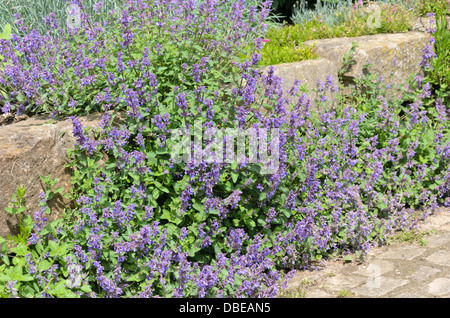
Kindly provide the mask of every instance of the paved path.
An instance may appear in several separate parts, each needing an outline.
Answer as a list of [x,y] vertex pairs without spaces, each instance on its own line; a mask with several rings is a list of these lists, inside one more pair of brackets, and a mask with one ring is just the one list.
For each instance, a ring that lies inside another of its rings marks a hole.
[[400,298],[418,297],[423,298],[445,298],[450,297],[450,209],[441,209],[419,225],[415,235],[404,235],[382,247],[372,248],[362,261],[358,261],[356,257],[350,262],[344,262],[342,259],[322,262],[319,270],[311,271],[298,271],[290,283],[288,289],[285,293],[284,297],[304,297],[308,298],[327,297],[352,297],[375,298],[379,297]]

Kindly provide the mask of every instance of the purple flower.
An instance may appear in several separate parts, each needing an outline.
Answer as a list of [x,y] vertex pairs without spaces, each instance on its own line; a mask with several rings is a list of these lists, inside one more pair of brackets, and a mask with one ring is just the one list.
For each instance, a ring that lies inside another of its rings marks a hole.
[[193,190],[190,184],[188,184],[182,192],[181,195],[181,210],[184,211],[185,211],[190,208],[191,204],[190,203],[191,197],[193,194]]
[[100,1],[96,2],[93,6],[94,13],[95,11],[98,14],[100,14],[100,10],[102,9],[103,3],[102,1]]
[[8,281],[8,285],[7,287],[9,291],[12,295],[13,298],[19,298],[18,295],[18,291],[16,287],[17,285],[17,281]]
[[57,29],[58,25],[58,23],[55,15],[52,11],[49,15],[50,16],[45,17],[44,20],[46,25],[51,27],[51,29]]
[[230,196],[225,200],[225,204],[231,208],[232,209],[236,209],[241,198],[242,191],[236,190],[234,190]]
[[5,114],[10,112],[11,108],[11,104],[8,102],[7,101],[1,109],[4,114],[5,112]]
[[268,212],[267,216],[265,220],[266,224],[265,223],[265,228],[269,228],[271,223],[274,221],[277,214],[276,210],[272,207],[271,207]]
[[434,51],[433,45],[435,41],[433,37],[431,40],[430,38],[430,44],[425,46],[422,50],[422,58],[419,64],[419,66],[420,66],[427,69],[432,67],[429,61],[433,58],[438,56],[436,54]]
[[243,229],[239,228],[239,229],[232,229],[227,237],[229,242],[229,244],[232,249],[236,250],[241,248],[244,241],[249,238]]
[[32,259],[31,258],[31,253],[27,253],[29,254],[26,254],[26,259],[28,266],[29,273],[32,274],[36,273],[36,265]]
[[72,116],[68,119],[72,121],[73,127],[73,134],[76,139],[77,139],[77,143],[80,147],[81,149],[85,149],[87,150],[89,154],[91,154],[95,151],[97,147],[97,143],[95,140],[91,140],[87,137],[85,136],[84,132],[84,128],[77,117],[76,116]]

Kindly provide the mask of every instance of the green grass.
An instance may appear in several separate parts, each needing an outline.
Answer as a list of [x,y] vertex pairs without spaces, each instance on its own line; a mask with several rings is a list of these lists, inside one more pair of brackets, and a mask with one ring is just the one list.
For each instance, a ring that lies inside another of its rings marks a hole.
[[420,232],[416,230],[412,230],[410,231],[401,231],[390,238],[388,239],[388,243],[413,243],[417,242],[419,245],[424,246],[427,244],[426,237],[437,233],[437,231],[435,230],[423,231]]
[[337,297],[340,298],[350,298],[354,296],[354,293],[353,292],[346,289],[344,289],[340,291]]

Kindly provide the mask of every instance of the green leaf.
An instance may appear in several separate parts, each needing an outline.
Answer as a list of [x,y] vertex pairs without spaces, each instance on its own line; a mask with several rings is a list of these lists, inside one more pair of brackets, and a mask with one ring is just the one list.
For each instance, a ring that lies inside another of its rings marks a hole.
[[29,252],[27,248],[23,243],[20,243],[16,246],[11,248],[11,251],[16,253],[17,256],[25,256]]
[[65,287],[65,280],[62,280],[55,285],[50,287],[48,293],[57,297],[58,298],[76,298],[77,296],[69,289]]
[[1,258],[4,263],[9,266],[10,264],[9,258],[7,254],[7,247],[6,243],[0,243],[0,253],[2,254],[2,258]]
[[257,221],[258,226],[263,227],[266,223],[264,219],[262,218],[258,218]]
[[238,227],[240,223],[241,220],[237,219],[234,219],[232,220],[233,224],[234,227]]
[[6,268],[2,274],[0,274],[0,281],[6,281],[4,282],[11,281],[31,281],[35,279],[32,276],[23,274],[23,268],[20,266],[16,266],[12,267]]
[[55,189],[55,192],[61,194],[64,188],[65,187],[59,187]]
[[345,255],[343,258],[344,261],[347,262],[351,262],[352,260],[351,256],[349,255]]
[[250,228],[253,229],[256,225],[256,223],[250,218],[248,218],[244,220],[245,224]]
[[18,208],[17,209],[16,214],[19,214],[26,211],[28,209],[25,207],[20,207]]
[[155,181],[154,183],[158,189],[159,189],[164,192],[169,193],[169,190],[160,183],[161,182]]
[[79,288],[82,290],[82,291],[87,293],[92,292],[92,290],[88,285],[84,285]]
[[152,198],[155,200],[159,198],[160,192],[158,188],[154,188],[152,192]]
[[36,284],[37,283],[33,283],[33,287],[29,285],[27,285],[23,286],[20,290],[20,294],[22,295],[26,295],[27,298],[35,298],[36,291],[40,292],[39,291],[39,289],[37,289],[34,287]]
[[6,24],[4,27],[3,31],[0,35],[0,39],[10,39],[10,36],[12,32],[12,29],[10,24]]
[[14,215],[17,214],[17,208],[7,207],[5,209],[6,212]]
[[39,263],[39,269],[41,272],[49,269],[52,265],[52,263],[46,260],[44,260]]
[[170,221],[172,218],[171,214],[169,210],[163,209],[163,212],[161,216],[161,219],[165,219]]

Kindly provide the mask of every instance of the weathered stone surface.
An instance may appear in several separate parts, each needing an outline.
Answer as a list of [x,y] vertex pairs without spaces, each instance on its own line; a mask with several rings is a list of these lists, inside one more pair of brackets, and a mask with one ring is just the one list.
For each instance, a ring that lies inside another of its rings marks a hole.
[[425,298],[425,296],[419,294],[411,293],[405,292],[407,293],[398,294],[400,295],[395,295],[394,298]]
[[436,234],[426,238],[426,246],[434,248],[434,247],[449,246],[450,248],[450,233],[446,233],[444,234]]
[[330,294],[322,290],[315,290],[305,295],[309,298],[330,298],[334,297]]
[[11,113],[0,114],[0,126],[18,122],[29,118],[28,115],[24,114],[18,116]]
[[434,253],[426,258],[429,262],[439,265],[446,266],[450,266],[450,251],[442,250],[441,250]]
[[[68,162],[67,155],[67,149],[73,149],[76,141],[72,132],[72,123],[68,120],[51,123],[43,117],[34,117],[10,125],[0,126],[0,236],[5,237],[8,233],[18,234],[17,218],[4,211],[11,201],[12,196],[16,191],[17,187],[23,184],[26,188],[27,214],[31,215],[40,208],[39,203],[39,195],[42,190],[40,175],[58,179],[58,187],[62,185],[67,192],[71,184],[71,171],[64,167]],[[48,219],[53,220],[69,202],[61,196],[49,202],[52,212]],[[98,127],[98,123],[101,119],[101,114],[95,114],[80,118],[80,122],[86,127]]]
[[410,246],[406,247],[402,247],[394,248],[380,255],[379,257],[383,259],[406,260],[411,260],[420,255],[424,253],[426,249],[414,246]]
[[356,275],[337,275],[327,279],[326,284],[327,288],[328,288],[333,291],[340,291],[343,289],[353,288],[357,286],[366,282],[367,282],[367,277]]
[[[317,54],[322,58],[328,59],[334,63],[337,69],[342,69],[344,55],[349,53],[352,46],[352,42],[357,42],[358,46],[356,49],[352,61],[355,63],[349,67],[343,75],[344,85],[351,85],[356,78],[362,78],[365,74],[363,66],[369,62],[373,64],[369,71],[377,76],[382,76],[383,83],[394,85],[392,93],[398,94],[398,86],[404,85],[406,79],[413,73],[416,75],[423,73],[419,65],[422,54],[422,50],[429,42],[431,38],[429,34],[421,32],[408,32],[406,33],[369,35],[367,36],[325,39],[303,42],[307,45],[312,45],[316,43],[313,50]],[[343,93],[351,91],[349,89]]]
[[[315,98],[319,98],[318,94],[312,91],[312,90],[317,88],[317,81],[319,80],[325,83],[327,76],[331,75],[334,84],[338,86],[338,70],[335,63],[326,59],[319,59],[317,60],[307,60],[298,62],[273,65],[275,69],[274,74],[282,79],[283,81],[282,87],[285,92],[290,90],[296,79],[301,81],[301,86],[305,85],[309,92],[308,95],[312,102],[311,107],[316,107],[317,105],[314,101]],[[328,100],[332,100],[336,95],[328,90],[325,94]],[[260,69],[260,73],[267,75],[269,68],[269,66]],[[292,103],[296,102],[299,98],[293,98]]]
[[426,266],[420,266],[413,274],[408,277],[418,281],[422,281],[435,274],[440,272],[440,270],[439,269]]
[[354,273],[357,274],[373,277],[382,275],[391,271],[394,269],[394,265],[390,262],[385,260],[377,259],[376,259],[367,266],[362,266]]
[[378,283],[379,284],[368,283],[361,286],[353,290],[358,294],[365,297],[381,297],[392,291],[397,288],[402,286],[408,283],[408,280],[405,280],[388,277],[380,277]]

